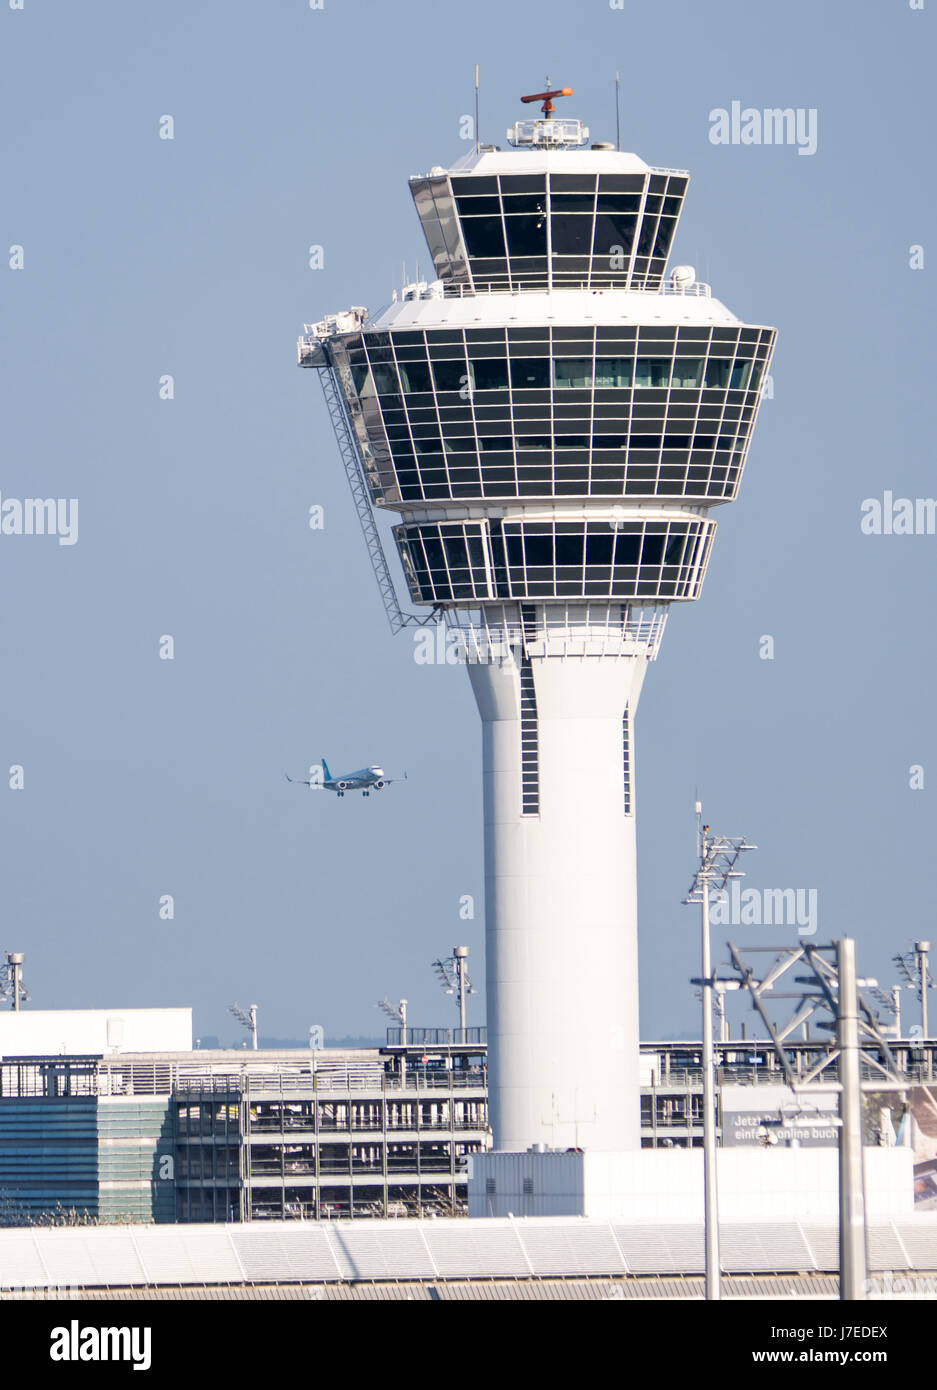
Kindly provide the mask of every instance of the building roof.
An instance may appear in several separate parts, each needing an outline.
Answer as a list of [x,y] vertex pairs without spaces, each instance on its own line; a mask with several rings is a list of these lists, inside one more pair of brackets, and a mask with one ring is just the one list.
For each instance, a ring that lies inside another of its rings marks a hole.
[[[444,1281],[699,1275],[705,1266],[701,1223],[642,1224],[561,1217],[514,1219],[359,1220],[348,1222],[260,1222],[226,1225],[107,1226],[83,1228],[13,1228],[0,1230],[0,1289],[77,1289],[261,1284],[341,1284],[364,1281]],[[730,1275],[834,1273],[838,1265],[836,1223],[788,1221],[721,1225],[723,1269]],[[899,1277],[911,1272],[937,1269],[937,1217],[937,1213],[869,1223],[869,1268]]]
[[513,149],[483,149],[477,152],[473,150],[446,168],[435,166],[425,174],[412,176],[418,178],[434,177],[447,173],[459,176],[469,175],[563,173],[579,173],[642,174],[652,172],[688,174],[685,170],[658,170],[633,153],[583,148],[548,149],[536,147]]
[[590,290],[555,289],[550,293],[532,290],[466,293],[465,298],[434,296],[430,291],[423,297],[394,302],[365,324],[365,330],[424,328],[476,328],[480,325],[532,326],[541,327],[654,324],[665,326],[698,325],[737,325],[740,321],[724,304],[704,293],[681,294],[605,289]]

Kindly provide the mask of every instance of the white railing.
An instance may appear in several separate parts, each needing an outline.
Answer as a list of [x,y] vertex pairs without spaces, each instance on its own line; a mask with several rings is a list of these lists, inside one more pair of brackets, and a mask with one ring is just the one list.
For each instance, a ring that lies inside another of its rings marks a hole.
[[506,138],[514,147],[530,147],[551,149],[580,146],[589,139],[590,130],[578,118],[542,116],[538,118],[518,121],[506,130]]
[[614,605],[605,617],[593,612],[587,617],[554,604],[555,611],[543,607],[527,622],[494,611],[447,609],[444,614],[447,628],[455,637],[454,662],[472,664],[489,664],[510,658],[513,652],[522,650],[529,656],[591,656],[614,657],[642,655],[654,660],[661,644],[667,617],[666,606],[635,611],[622,620],[621,605]]
[[[687,286],[677,286],[667,280],[662,280],[659,286],[644,289],[631,285],[627,281],[604,284],[591,284],[587,281],[555,285],[551,288],[544,284],[526,284],[498,287],[474,287],[461,283],[444,285],[444,298],[474,298],[488,296],[514,296],[522,294],[555,294],[567,291],[583,293],[625,292],[652,296],[661,294],[685,297],[711,297],[711,285],[697,280]],[[421,298],[435,297],[425,293]]]

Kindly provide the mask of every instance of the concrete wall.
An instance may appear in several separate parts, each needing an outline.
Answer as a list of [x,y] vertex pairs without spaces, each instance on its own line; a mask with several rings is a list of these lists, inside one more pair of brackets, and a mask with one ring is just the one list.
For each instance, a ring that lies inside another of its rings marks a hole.
[[[469,1215],[473,1217],[580,1215],[592,1218],[652,1221],[701,1221],[703,1217],[703,1158],[701,1149],[647,1150],[637,1152],[533,1153],[490,1153],[469,1159]],[[838,1152],[830,1149],[720,1150],[718,1164],[720,1218],[726,1221],[767,1221],[789,1219],[834,1219],[838,1211]],[[913,1214],[913,1152],[904,1148],[869,1148],[865,1150],[867,1216],[872,1217]]]

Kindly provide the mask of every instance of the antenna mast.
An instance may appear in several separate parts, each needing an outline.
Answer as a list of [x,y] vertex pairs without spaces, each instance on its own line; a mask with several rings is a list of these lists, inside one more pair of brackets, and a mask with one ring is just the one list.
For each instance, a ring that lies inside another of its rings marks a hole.
[[620,73],[616,71],[615,79],[616,95],[616,149],[620,152],[621,148],[620,127]]
[[479,154],[480,145],[479,122],[479,65],[475,64],[475,153]]

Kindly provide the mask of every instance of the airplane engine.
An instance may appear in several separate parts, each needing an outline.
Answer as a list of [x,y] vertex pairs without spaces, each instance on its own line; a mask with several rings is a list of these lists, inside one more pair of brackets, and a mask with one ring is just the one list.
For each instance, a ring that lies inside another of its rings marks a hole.
[[348,783],[344,781],[340,781],[336,784],[339,790],[343,791],[347,789]]
[[378,780],[373,784],[375,790],[379,790],[384,788],[386,784],[383,780]]

